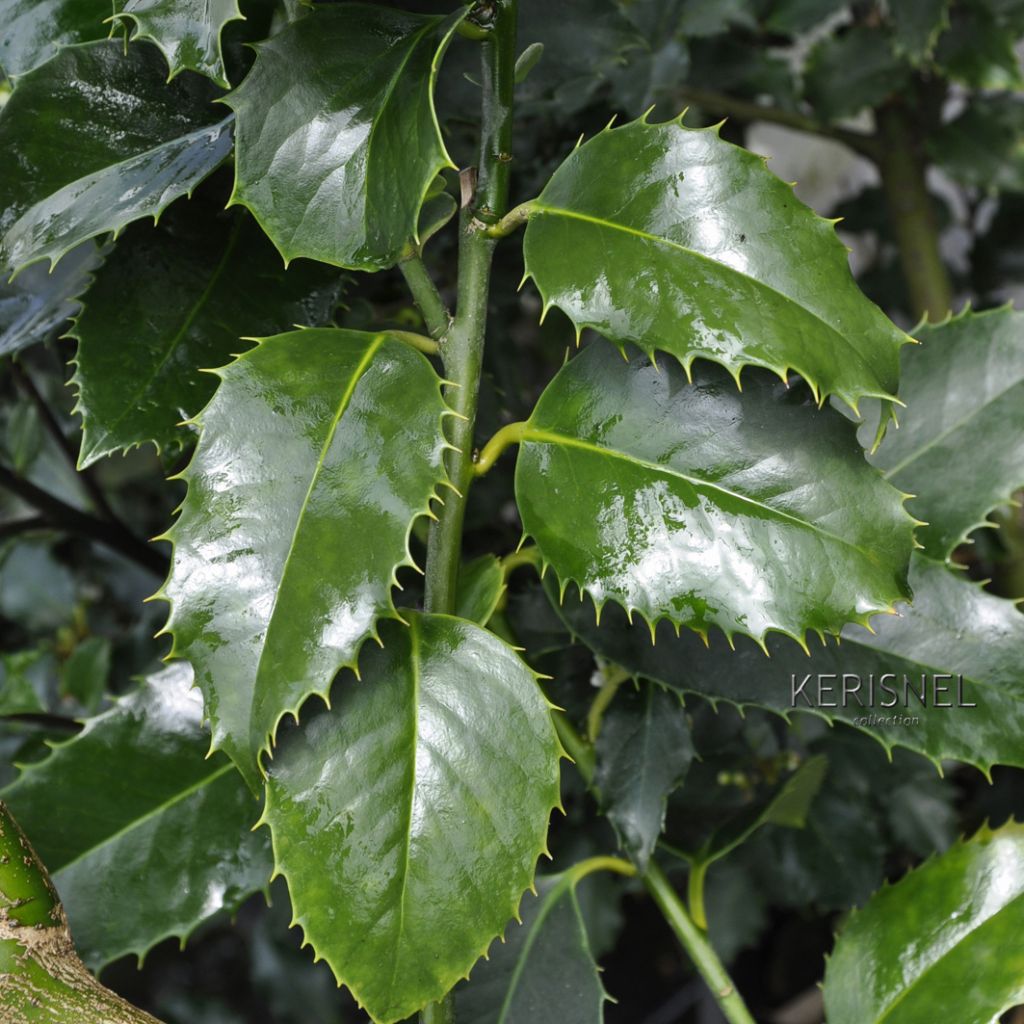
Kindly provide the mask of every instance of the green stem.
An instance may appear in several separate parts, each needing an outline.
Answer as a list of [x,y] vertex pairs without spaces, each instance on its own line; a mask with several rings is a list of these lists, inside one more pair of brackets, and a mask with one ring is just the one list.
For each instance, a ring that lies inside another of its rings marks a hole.
[[536,205],[536,200],[530,200],[517,206],[485,230],[489,238],[499,239],[512,234],[527,222]]
[[534,545],[529,545],[517,551],[503,557],[500,561],[502,572],[506,581],[512,572],[519,568],[527,565],[536,568],[540,565],[540,556],[539,549]]
[[413,296],[414,300],[422,315],[428,331],[433,339],[440,340],[450,328],[451,316],[442,299],[422,259],[418,254],[413,254],[399,263],[399,267]]
[[388,330],[388,334],[398,340],[428,355],[437,355],[440,351],[440,347],[437,341],[417,333],[398,330]]
[[[450,440],[454,448],[448,461],[449,478],[456,489],[448,495],[429,533],[425,589],[425,610],[450,614],[455,608],[466,498],[473,475],[473,441],[486,327],[490,267],[496,242],[485,235],[485,226],[475,213],[501,217],[506,212],[509,187],[516,46],[517,0],[493,0],[494,20],[487,38],[481,42],[482,114],[477,188],[461,212],[456,316],[449,329],[436,334],[428,319],[430,333],[442,341],[442,356],[447,379],[446,400],[458,415],[452,419]],[[450,993],[443,999],[420,1012],[420,1024],[454,1024],[454,1004]]]
[[878,136],[881,146],[878,161],[882,184],[899,249],[902,269],[913,314],[917,316],[925,315],[934,322],[946,318],[952,306],[952,288],[948,272],[942,259],[935,207],[927,189],[925,176],[926,166],[922,143],[912,115],[896,100],[875,111]]
[[521,443],[528,425],[525,421],[517,421],[502,427],[485,445],[474,464],[474,474],[479,476],[486,474],[508,447]]
[[[640,876],[665,918],[713,994],[729,1024],[755,1024],[754,1020],[717,955],[711,946],[704,931],[694,923],[660,867],[652,859],[645,870]],[[594,748],[585,741],[563,712],[555,711],[552,716],[559,738],[588,786],[592,787],[594,774]]]
[[754,1019],[736,989],[729,975],[708,940],[706,933],[695,925],[660,866],[652,860],[642,878],[649,892],[676,936],[710,989],[729,1024],[755,1024]]
[[687,900],[690,914],[694,922],[701,930],[706,931],[708,927],[704,899],[704,886],[708,865],[706,861],[692,863],[689,875]]
[[623,682],[630,678],[630,673],[621,667],[609,666],[604,673],[604,680],[588,711],[587,720],[587,739],[592,744],[596,743],[599,734],[604,712],[611,703]]

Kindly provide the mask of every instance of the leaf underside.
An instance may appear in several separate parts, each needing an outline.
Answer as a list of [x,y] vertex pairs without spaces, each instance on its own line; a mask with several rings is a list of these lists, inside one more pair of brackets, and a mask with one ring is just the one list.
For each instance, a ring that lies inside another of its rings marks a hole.
[[464,975],[513,916],[544,848],[549,812],[558,802],[559,747],[545,700],[531,671],[505,643],[479,627],[454,617],[405,612],[410,624],[387,623],[382,631],[384,646],[367,652],[360,681],[346,673],[333,690],[333,711],[320,713],[284,737],[269,770],[264,821],[270,826],[277,870],[287,878],[295,915],[307,941],[379,1024],[392,1024],[444,995]]
[[[995,596],[941,564],[915,554],[909,577],[915,600],[895,616],[877,619],[875,635],[860,627],[847,627],[840,643],[812,644],[809,657],[787,637],[772,637],[768,644],[769,657],[750,642],[738,642],[734,652],[720,642],[707,648],[694,636],[659,627],[653,646],[648,629],[628,626],[620,609],[610,608],[597,628],[593,607],[569,597],[562,606],[550,584],[549,597],[570,629],[596,652],[633,672],[714,701],[765,708],[787,716],[795,710],[816,714],[831,722],[846,722],[878,740],[887,751],[899,746],[920,753],[938,766],[946,759],[973,765],[987,774],[996,763],[1023,767],[1024,685],[1019,667],[1024,663],[1024,619],[1013,602]],[[844,672],[860,677],[862,688],[856,697],[851,690],[844,709],[840,705]],[[893,700],[878,684],[886,672],[896,675],[886,683],[897,690],[898,703],[887,708],[881,702]],[[957,675],[963,675],[962,697],[976,707],[935,706],[957,703]],[[901,716],[917,718],[916,725],[899,727],[886,720]],[[920,692],[924,672],[928,707],[913,695]],[[938,682],[945,692],[936,693],[935,674],[953,676]],[[875,680],[874,702],[868,699],[869,676]],[[825,689],[819,697],[817,678],[823,674]],[[910,691],[904,689],[904,675],[910,680]],[[798,689],[808,675],[810,679],[802,691]]]
[[161,451],[173,455],[194,435],[180,423],[203,408],[215,390],[217,379],[200,368],[220,367],[248,344],[239,338],[271,335],[297,325],[322,326],[330,321],[340,297],[342,282],[336,269],[302,261],[283,274],[279,257],[249,215],[221,216],[196,200],[170,209],[158,226],[136,224],[121,238],[84,299],[84,308],[71,333],[78,341],[74,379],[84,428],[78,465],[83,468],[109,454],[151,442]]
[[374,5],[325,6],[284,28],[268,42],[258,45],[256,64],[240,87],[225,99],[238,115],[234,201],[249,207],[286,260],[305,255],[341,267],[372,271],[393,265],[416,235],[420,208],[440,170],[453,165],[442,142],[433,105],[434,84],[440,59],[465,12],[461,9],[448,18],[420,16]]
[[243,18],[236,0],[125,0],[119,3],[115,0],[120,9],[116,15],[117,19],[133,26],[132,39],[149,40],[159,48],[166,58],[172,78],[184,70],[191,70],[207,76],[225,88],[229,87],[221,49],[221,32],[228,23]]
[[87,241],[73,251],[51,272],[44,266],[29,267],[11,283],[0,279],[0,356],[13,354],[31,345],[46,340],[54,331],[59,331],[80,309],[79,298],[92,282],[94,273],[101,263],[103,254],[93,241]]
[[890,432],[872,460],[897,488],[915,496],[907,503],[910,511],[926,524],[915,533],[927,556],[945,559],[978,526],[991,525],[985,518],[992,510],[1011,501],[1013,493],[1024,484],[1024,314],[1006,307],[981,313],[966,312],[940,325],[925,325],[917,332],[921,343],[904,351],[900,396],[906,403],[899,430]]
[[877,891],[865,907],[854,912],[843,927],[827,965],[824,984],[825,1010],[830,1024],[927,1024],[942,1019],[964,1024],[994,1024],[1006,1010],[1024,1002],[1024,947],[1019,940],[1024,928],[1024,825],[1012,822],[992,832],[988,827],[913,871],[895,884]]
[[[0,183],[0,266],[15,270],[47,258],[53,263],[81,242],[106,232],[117,231],[135,219],[156,216],[176,198],[188,194],[228,156],[232,143],[232,119],[210,104],[217,91],[200,77],[188,76],[167,85],[165,66],[156,50],[148,45],[133,46],[126,55],[119,40],[109,40],[68,47],[47,63],[22,77],[0,115],[0,149],[10,155]],[[67,139],[75,139],[74,159],[68,159]]]
[[516,496],[524,527],[564,587],[573,581],[601,607],[611,599],[653,624],[664,618],[706,635],[711,626],[761,639],[771,630],[802,639],[806,631],[837,632],[848,622],[863,622],[908,596],[906,573],[912,547],[912,520],[902,508],[903,497],[865,462],[852,425],[833,409],[818,410],[805,390],[790,390],[766,373],[750,375],[741,394],[723,369],[705,364],[695,368],[692,385],[671,360],[658,365],[639,355],[627,363],[608,346],[592,345],[563,368],[543,393],[524,430],[516,470]]
[[761,158],[722,140],[715,129],[690,130],[677,121],[649,125],[642,119],[605,131],[576,150],[554,174],[533,207],[524,242],[526,273],[540,289],[544,305],[560,307],[579,329],[590,327],[614,342],[668,352],[689,368],[696,357],[718,362],[738,378],[744,365],[763,366],[784,377],[790,369],[801,374],[821,400],[833,393],[855,409],[862,396],[891,397],[896,393],[900,347],[908,340],[859,290],[849,270],[846,250],[828,223],[795,198],[791,187],[768,172]]
[[269,748],[280,719],[315,693],[325,697],[337,671],[354,666],[363,641],[375,635],[378,619],[396,616],[390,592],[398,569],[412,563],[407,543],[414,520],[425,513],[445,478],[442,420],[448,414],[436,373],[424,355],[385,335],[333,329],[308,329],[270,337],[218,373],[222,381],[210,403],[197,419],[202,433],[193,460],[182,476],[189,486],[179,519],[167,534],[174,545],[172,572],[160,595],[172,605],[165,631],[173,635],[172,655],[192,662],[213,731],[213,747],[227,751],[255,790],[259,785],[259,755]]
[[105,713],[88,720],[81,734],[59,746],[41,763],[29,765],[2,795],[49,869],[64,904],[78,951],[93,970],[129,953],[141,957],[159,941],[173,935],[184,939],[218,911],[236,909],[246,897],[266,887],[271,869],[269,843],[250,830],[258,809],[242,779],[226,757],[206,758],[208,742],[201,725],[202,703],[188,666],[179,663],[155,675]]

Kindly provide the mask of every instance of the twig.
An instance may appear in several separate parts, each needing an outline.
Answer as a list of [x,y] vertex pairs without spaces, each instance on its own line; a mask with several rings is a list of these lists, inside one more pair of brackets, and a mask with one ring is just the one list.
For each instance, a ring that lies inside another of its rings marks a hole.
[[43,514],[55,527],[88,537],[101,543],[161,577],[167,574],[169,563],[164,556],[122,526],[98,518],[77,509],[12,472],[9,468],[0,465],[0,486],[14,494]]

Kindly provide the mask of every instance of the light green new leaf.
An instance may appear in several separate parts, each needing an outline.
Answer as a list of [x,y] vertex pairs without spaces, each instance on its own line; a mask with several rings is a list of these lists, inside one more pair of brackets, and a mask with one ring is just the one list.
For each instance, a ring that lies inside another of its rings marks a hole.
[[190,660],[204,695],[215,748],[226,750],[255,790],[260,753],[268,749],[280,720],[315,693],[325,697],[339,668],[355,666],[359,651],[382,617],[397,617],[390,593],[399,567],[413,564],[407,543],[414,521],[423,514],[445,478],[442,420],[447,414],[439,378],[424,355],[386,335],[334,329],[308,329],[268,338],[218,373],[222,382],[198,421],[202,431],[195,456],[182,477],[189,485],[179,518],[167,535],[174,544],[173,570],[160,595],[172,605],[166,630],[174,636],[172,655]]
[[93,241],[87,241],[73,251],[54,270],[44,266],[34,266],[25,270],[10,282],[0,275],[0,356],[8,355],[46,339],[65,325],[80,309],[79,297],[89,286],[102,259],[102,253]]
[[484,554],[460,567],[456,603],[456,616],[485,626],[495,611],[506,589],[504,572],[500,562],[494,555]]
[[131,40],[149,40],[159,48],[167,60],[171,79],[184,70],[191,70],[207,76],[225,88],[229,88],[221,47],[221,32],[229,22],[244,19],[236,0],[114,0],[118,10],[115,18],[133,27]]
[[921,343],[903,352],[901,396],[908,406],[900,415],[900,429],[889,431],[885,441],[872,459],[892,484],[915,497],[908,502],[909,511],[928,524],[917,531],[917,538],[930,558],[947,558],[975,527],[987,525],[986,514],[1012,500],[1012,494],[1024,484],[1024,314],[1006,307],[981,313],[965,312],[939,325],[925,325],[917,332]]
[[[15,270],[47,258],[53,263],[82,241],[121,228],[137,218],[157,216],[171,201],[192,191],[231,152],[231,119],[210,104],[217,92],[203,79],[189,75],[168,86],[162,59],[151,45],[133,46],[126,55],[119,40],[110,40],[69,47],[22,78],[0,114],[0,148],[7,156],[4,173],[0,178],[0,266]],[[69,159],[68,139],[74,139],[74,159]]]
[[608,346],[592,345],[564,367],[545,390],[524,429],[516,471],[516,494],[524,528],[565,587],[572,580],[601,606],[610,599],[653,624],[664,617],[706,635],[711,626],[761,639],[773,629],[802,639],[806,631],[837,632],[848,622],[863,622],[909,595],[905,576],[912,548],[913,521],[902,507],[903,496],[866,463],[852,424],[833,409],[817,410],[805,388],[791,391],[766,373],[750,373],[741,394],[719,366],[698,366],[691,385],[671,360],[659,366],[638,355],[627,363]]
[[676,356],[687,369],[697,357],[719,362],[737,377],[744,365],[764,366],[783,376],[790,368],[805,378],[820,398],[834,393],[854,408],[863,396],[891,397],[896,393],[900,347],[908,340],[861,292],[850,274],[846,251],[831,225],[797,200],[791,188],[768,171],[760,157],[722,140],[715,129],[689,130],[676,121],[653,125],[641,120],[605,131],[576,150],[558,169],[533,205],[524,241],[527,275],[535,279],[546,308],[557,305],[581,328],[590,326],[617,344],[632,342],[649,353],[658,348]]
[[638,686],[623,687],[604,714],[596,744],[595,783],[600,794],[601,805],[620,837],[621,844],[642,871],[645,867],[664,826],[667,798],[684,780],[695,751],[679,695],[648,681],[641,681]]
[[520,908],[521,921],[509,925],[502,943],[493,944],[487,960],[477,963],[470,977],[455,990],[456,1017],[461,1024],[537,1024],[542,1021],[556,1021],[560,1024],[601,1024],[604,1018],[604,1003],[608,1001],[591,948],[576,886],[592,871],[622,863],[600,857],[585,861],[562,873],[537,879],[536,894],[526,895]]
[[415,15],[375,5],[326,6],[285,27],[271,40],[257,46],[257,62],[241,86],[225,99],[238,115],[234,202],[249,206],[286,260],[306,256],[350,269],[375,270],[395,264],[408,243],[416,239],[419,210],[439,171],[453,165],[441,138],[433,103],[433,90],[441,57],[465,12],[460,10],[447,19]]
[[54,669],[52,657],[42,650],[30,650],[6,652],[0,654],[0,716],[46,711],[43,697],[46,692],[48,679]]
[[401,1020],[445,994],[464,975],[513,916],[544,847],[549,814],[557,803],[560,749],[545,700],[532,673],[509,646],[482,628],[454,617],[404,612],[410,625],[386,624],[383,649],[373,648],[363,660],[361,681],[345,674],[334,688],[334,707],[287,734],[270,766],[264,820],[270,826],[277,871],[286,876],[297,922],[314,949],[379,1024]]
[[[996,763],[1024,767],[1024,748],[1019,740],[1024,730],[1024,618],[1013,602],[995,596],[941,564],[916,555],[910,567],[914,603],[874,622],[875,634],[853,625],[843,632],[841,643],[813,644],[809,656],[786,637],[773,637],[768,642],[769,659],[753,643],[740,641],[733,652],[720,642],[708,648],[686,632],[678,636],[667,626],[658,630],[654,645],[646,627],[630,627],[618,608],[607,609],[598,628],[593,607],[573,599],[560,607],[552,586],[548,593],[569,628],[597,653],[635,673],[711,700],[770,709],[788,717],[795,709],[815,714],[831,722],[846,722],[878,740],[889,751],[898,746],[918,752],[936,763],[949,759],[973,765],[987,773]],[[926,708],[913,694],[922,690],[921,677],[925,675]],[[846,708],[841,706],[844,673],[849,675]],[[882,689],[881,681],[896,691],[897,701]],[[904,692],[903,678],[908,677],[911,690]],[[958,692],[966,706],[957,708]]]
[[1024,825],[1013,822],[993,831],[985,826],[974,836],[913,871],[893,885],[877,891],[865,907],[854,912],[843,927],[827,965],[824,984],[825,1011],[830,1024],[932,1024],[940,1019],[965,1024],[996,1024],[1005,1010],[1024,1003],[1024,946],[1019,939],[1024,931]]
[[223,909],[234,910],[247,896],[266,887],[271,869],[269,846],[263,836],[250,831],[258,806],[229,760],[221,755],[207,760],[207,739],[201,727],[202,703],[188,666],[180,663],[150,677],[140,688],[97,717],[89,719],[80,735],[60,745],[42,762],[25,767],[20,777],[2,795],[49,869],[63,901],[79,953],[93,970],[128,953],[141,957],[158,942],[172,935],[185,939],[196,927]]
[[46,62],[63,46],[107,38],[110,27],[105,23],[111,12],[111,0],[0,0],[0,66],[7,75],[15,78]]
[[185,446],[192,433],[180,423],[200,410],[212,396],[218,381],[202,368],[220,367],[248,344],[239,338],[270,335],[298,325],[319,327],[329,323],[340,298],[342,279],[335,269],[303,261],[283,273],[279,256],[247,213],[228,218],[198,203],[187,203],[170,210],[158,226],[137,225],[121,238],[84,299],[84,309],[71,333],[78,341],[75,377],[83,428],[79,465],[83,468],[111,453],[153,442],[158,450],[173,454]]

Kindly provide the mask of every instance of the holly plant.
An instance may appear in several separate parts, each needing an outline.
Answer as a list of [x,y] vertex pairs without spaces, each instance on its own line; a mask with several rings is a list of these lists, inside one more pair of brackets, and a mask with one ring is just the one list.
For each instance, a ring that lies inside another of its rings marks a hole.
[[[641,1020],[643,1000],[614,1009],[597,961],[623,947],[622,919],[648,921],[730,1024],[749,1024],[777,998],[731,964],[786,906],[830,915],[813,970],[830,1024],[992,1022],[1024,1000],[1024,827],[981,823],[995,767],[1024,768],[1024,625],[1011,578],[1024,544],[1011,497],[1024,483],[1024,325],[980,271],[1010,257],[1002,205],[1023,187],[1019,3],[986,0],[855,2],[600,0],[386,3],[213,0],[0,0],[0,59],[7,76],[0,119],[0,354],[3,370],[0,710],[7,770],[0,812],[0,1019],[16,1024],[125,1024],[156,1019],[97,982],[94,971],[167,940],[270,919],[247,898],[273,890],[312,953],[282,972],[300,1002],[328,976],[355,1000],[304,1019],[528,1024]],[[743,134],[751,122],[820,138],[875,178],[848,203],[849,232],[807,205]],[[182,992],[161,1003],[152,989],[135,997],[169,1020],[206,1020]],[[975,278],[942,248],[949,216],[968,226]],[[873,232],[873,255],[855,280],[847,244]]]

